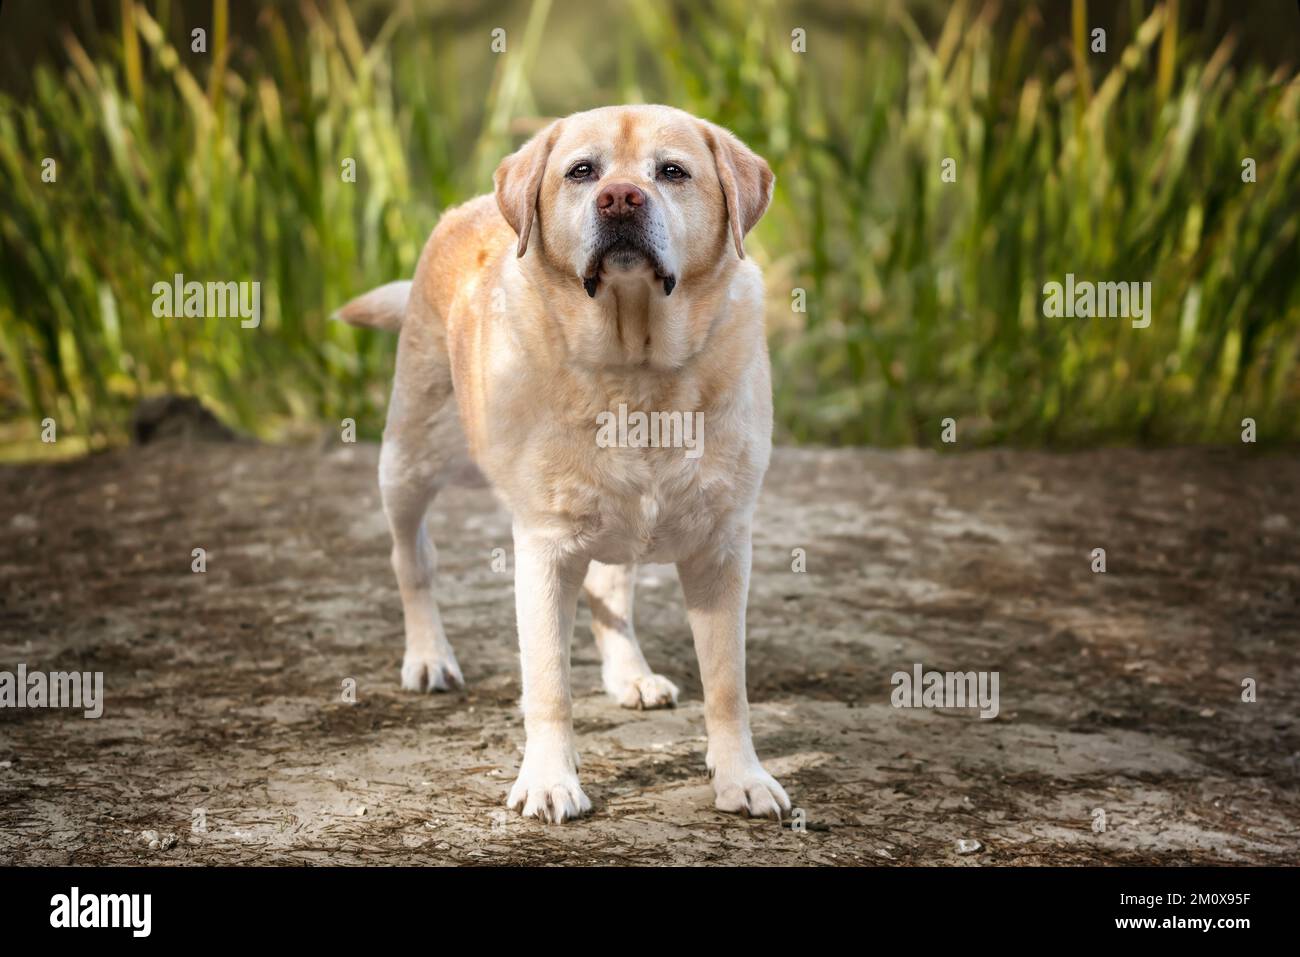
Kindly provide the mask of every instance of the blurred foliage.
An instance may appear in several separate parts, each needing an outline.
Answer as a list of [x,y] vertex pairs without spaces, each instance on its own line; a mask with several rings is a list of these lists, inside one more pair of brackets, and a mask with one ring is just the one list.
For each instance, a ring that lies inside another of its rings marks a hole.
[[[1090,52],[1086,3],[1074,0],[1071,35],[1049,41],[1036,7],[959,2],[940,10],[894,3],[806,21],[775,0],[622,3],[598,21],[548,0],[470,19],[362,5],[364,32],[344,2],[266,6],[252,31],[231,34],[225,0],[212,4],[206,53],[190,51],[183,4],[122,2],[113,32],[63,38],[67,62],[37,66],[29,95],[0,97],[0,346],[0,417],[22,422],[28,439],[46,415],[93,447],[119,438],[135,398],[164,389],[198,394],[247,431],[282,439],[354,416],[363,434],[378,435],[392,369],[393,339],[327,321],[352,294],[412,272],[421,244],[445,207],[489,189],[494,163],[551,116],[612,102],[667,102],[730,127],[770,161],[778,176],[776,199],[748,246],[767,271],[779,438],[812,443],[936,444],[942,417],[957,418],[964,441],[1059,445],[1100,442],[1237,442],[1243,416],[1256,418],[1261,442],[1300,438],[1300,244],[1300,86],[1293,71],[1240,64],[1231,32],[1212,42],[1180,29],[1176,5],[1130,5],[1131,30],[1110,30],[1106,54]],[[1072,271],[1079,279],[1153,282],[1152,325],[1136,330],[1124,319],[1045,319],[1042,286]],[[261,280],[262,327],[244,330],[236,319],[155,318],[152,285],[178,273],[188,280]],[[507,29],[507,53],[489,52],[494,19]],[[57,183],[41,182],[42,158],[57,160]],[[807,28],[807,53],[792,51],[791,29]],[[1257,183],[1242,183],[1241,163],[1256,160]],[[343,159],[356,159],[357,183],[343,181]],[[956,182],[940,178],[945,157],[956,160]],[[806,313],[791,308],[794,289],[806,290]]]

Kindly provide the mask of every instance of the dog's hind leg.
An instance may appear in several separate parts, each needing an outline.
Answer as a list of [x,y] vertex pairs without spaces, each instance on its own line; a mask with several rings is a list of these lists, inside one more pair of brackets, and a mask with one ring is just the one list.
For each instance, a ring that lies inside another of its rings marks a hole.
[[404,327],[399,340],[396,372],[380,458],[379,477],[383,503],[393,540],[392,563],[401,595],[405,625],[405,654],[401,671],[401,687],[415,691],[442,691],[464,684],[461,671],[445,632],[434,593],[437,551],[425,528],[425,514],[454,460],[464,447],[453,395],[450,367],[440,329],[413,323]]
[[583,586],[592,613],[592,630],[601,654],[603,684],[608,694],[624,707],[643,709],[673,707],[679,691],[672,682],[650,670],[635,636],[633,617],[636,564],[606,565],[592,561]]

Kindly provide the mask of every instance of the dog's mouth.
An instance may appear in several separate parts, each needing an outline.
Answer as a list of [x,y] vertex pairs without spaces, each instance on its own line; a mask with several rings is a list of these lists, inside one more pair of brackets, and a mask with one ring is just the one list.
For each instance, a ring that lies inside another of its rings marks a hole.
[[582,275],[583,285],[589,297],[596,298],[604,274],[608,269],[631,270],[640,266],[647,266],[653,271],[656,281],[662,285],[665,296],[671,295],[676,283],[676,277],[663,262],[658,251],[639,234],[631,231],[616,231],[607,236],[592,254]]

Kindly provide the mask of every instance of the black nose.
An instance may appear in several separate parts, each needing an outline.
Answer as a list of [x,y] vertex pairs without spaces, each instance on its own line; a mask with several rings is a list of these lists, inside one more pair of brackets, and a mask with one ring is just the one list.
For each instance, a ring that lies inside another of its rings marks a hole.
[[646,198],[643,191],[630,183],[613,183],[604,187],[597,196],[596,204],[598,212],[602,217],[612,219],[625,219],[630,218],[640,211],[644,206]]

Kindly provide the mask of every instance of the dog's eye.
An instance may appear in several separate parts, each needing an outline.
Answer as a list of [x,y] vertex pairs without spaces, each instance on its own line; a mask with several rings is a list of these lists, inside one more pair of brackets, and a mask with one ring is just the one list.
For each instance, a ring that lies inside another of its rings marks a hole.
[[594,173],[594,169],[591,163],[581,162],[572,166],[566,175],[567,179],[578,181],[585,180],[591,178]]
[[659,175],[664,178],[670,180],[682,180],[690,178],[689,174],[681,166],[674,164],[666,164],[659,170]]

